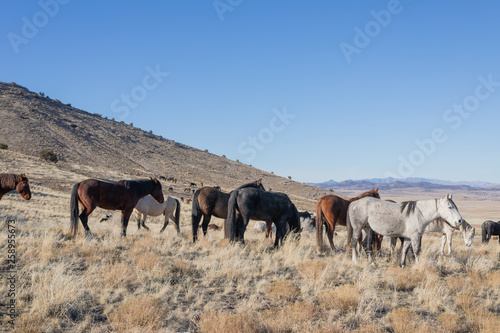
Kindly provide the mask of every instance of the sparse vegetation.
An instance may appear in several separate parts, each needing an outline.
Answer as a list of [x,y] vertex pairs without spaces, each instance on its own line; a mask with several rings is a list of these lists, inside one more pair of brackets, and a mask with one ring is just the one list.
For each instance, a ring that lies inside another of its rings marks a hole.
[[9,149],[8,148],[8,145],[3,143],[0,143],[0,149],[5,150]]
[[57,163],[58,161],[58,156],[53,151],[49,150],[41,150],[39,154],[40,158],[46,161],[51,162]]

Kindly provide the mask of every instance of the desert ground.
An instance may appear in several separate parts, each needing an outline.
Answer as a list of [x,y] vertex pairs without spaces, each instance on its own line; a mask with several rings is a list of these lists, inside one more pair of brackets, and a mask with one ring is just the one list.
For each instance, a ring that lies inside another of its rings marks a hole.
[[[406,268],[398,267],[396,255],[391,257],[387,239],[374,266],[365,258],[355,265],[345,251],[345,229],[340,226],[334,239],[337,249],[334,253],[326,247],[318,254],[314,232],[304,231],[300,238],[287,238],[282,248],[273,249],[271,241],[255,230],[251,221],[244,244],[232,244],[223,239],[223,232],[211,230],[195,244],[191,243],[190,204],[181,203],[181,234],[177,235],[171,222],[163,234],[159,234],[164,217],[149,217],[147,223],[151,231],[137,230],[135,216],[130,221],[126,238],[120,236],[120,219],[117,211],[107,223],[98,221],[110,212],[98,209],[88,218],[93,237],[85,240],[81,226],[75,240],[69,236],[69,202],[71,185],[94,173],[111,180],[131,177],[114,170],[90,170],[87,166],[74,165],[71,171],[15,153],[2,154],[0,169],[4,172],[26,171],[31,183],[32,199],[26,202],[14,191],[0,201],[0,254],[4,268],[9,254],[8,239],[14,224],[16,267],[14,283],[9,283],[3,273],[0,285],[2,311],[14,299],[17,317],[2,316],[0,331],[33,332],[379,332],[497,332],[500,325],[500,245],[497,240],[482,245],[479,225],[486,219],[500,220],[499,197],[482,193],[454,193],[454,199],[463,217],[477,229],[472,247],[466,247],[459,233],[455,231],[452,256],[440,255],[441,235],[424,234],[421,259],[417,265],[412,260]],[[381,198],[401,201],[443,196],[447,193],[408,193],[402,192],[381,193]],[[290,197],[300,209],[313,212],[315,197],[294,195]],[[164,194],[181,198],[183,183],[172,194],[166,191],[170,184],[164,182]],[[213,223],[222,226],[222,220],[213,217]],[[340,193],[348,198],[359,193]]]

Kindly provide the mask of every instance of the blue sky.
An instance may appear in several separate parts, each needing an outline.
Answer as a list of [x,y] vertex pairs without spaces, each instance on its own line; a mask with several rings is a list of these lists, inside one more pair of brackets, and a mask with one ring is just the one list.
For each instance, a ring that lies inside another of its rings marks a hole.
[[500,3],[493,1],[325,1],[216,0],[134,1],[41,0],[37,1],[3,1],[0,16],[0,81],[16,83],[87,111],[130,123],[168,138],[298,180],[314,182],[391,176],[439,178],[446,180],[479,180],[500,183],[499,131],[500,107]]

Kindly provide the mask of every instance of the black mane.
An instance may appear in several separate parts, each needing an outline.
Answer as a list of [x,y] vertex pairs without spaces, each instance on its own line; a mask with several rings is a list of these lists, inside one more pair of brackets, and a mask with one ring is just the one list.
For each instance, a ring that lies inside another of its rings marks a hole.
[[417,202],[415,201],[407,201],[401,203],[401,213],[403,213],[407,208],[406,213],[407,216],[415,212]]

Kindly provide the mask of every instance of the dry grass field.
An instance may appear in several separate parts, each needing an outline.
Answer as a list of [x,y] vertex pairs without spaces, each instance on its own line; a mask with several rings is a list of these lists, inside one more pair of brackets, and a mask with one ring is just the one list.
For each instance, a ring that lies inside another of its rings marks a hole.
[[[334,239],[339,250],[332,254],[326,247],[323,254],[316,253],[315,234],[303,232],[300,239],[287,239],[284,246],[278,250],[249,224],[245,246],[224,241],[222,231],[211,231],[196,244],[191,243],[190,218],[190,204],[182,204],[180,237],[176,234],[174,226],[169,225],[163,234],[159,234],[163,217],[147,219],[152,231],[137,230],[135,218],[131,219],[126,239],[119,236],[119,214],[115,213],[109,222],[99,223],[100,218],[109,212],[99,209],[90,216],[89,225],[93,233],[92,240],[84,239],[81,226],[77,239],[69,239],[69,187],[92,172],[108,179],[118,179],[127,176],[111,170],[89,170],[86,166],[74,165],[73,171],[10,152],[1,154],[0,169],[6,173],[21,169],[31,178],[32,201],[25,201],[16,193],[7,194],[0,202],[0,257],[5,265],[8,253],[9,220],[15,220],[16,263],[15,300],[19,316],[14,319],[16,332],[349,332],[497,332],[500,325],[500,246],[496,240],[484,246],[477,235],[471,248],[466,248],[458,232],[454,236],[453,256],[440,256],[440,236],[429,234],[424,236],[422,260],[403,269],[398,267],[396,258],[391,258],[386,240],[375,268],[365,258],[355,265],[342,249],[345,244],[345,231],[341,227]],[[296,194],[290,197],[300,208],[312,211],[314,201]],[[7,304],[10,285],[3,277],[0,284],[0,303]],[[470,209],[464,216],[467,220],[483,218]],[[3,328],[9,328],[8,317],[3,316]],[[459,209],[470,201],[465,200],[457,202]],[[213,223],[221,225],[222,221],[214,218]]]

